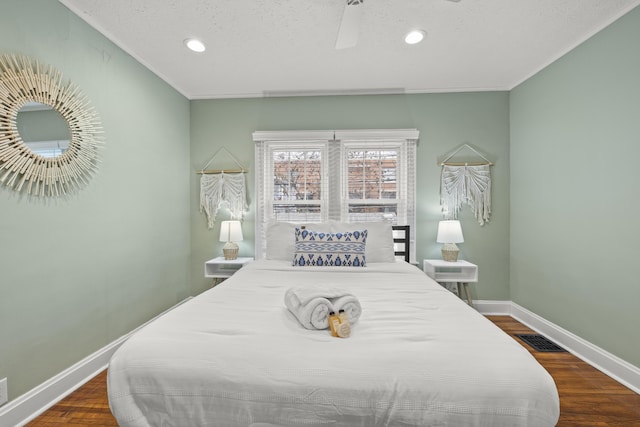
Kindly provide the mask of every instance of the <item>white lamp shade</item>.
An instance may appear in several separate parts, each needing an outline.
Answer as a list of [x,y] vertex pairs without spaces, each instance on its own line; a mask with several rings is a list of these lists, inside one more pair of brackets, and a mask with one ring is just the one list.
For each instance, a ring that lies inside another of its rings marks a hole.
[[437,235],[437,243],[460,243],[464,242],[463,234],[459,220],[444,220],[439,222],[438,230]]
[[233,242],[242,241],[243,237],[241,225],[241,221],[222,221],[221,224],[219,242]]

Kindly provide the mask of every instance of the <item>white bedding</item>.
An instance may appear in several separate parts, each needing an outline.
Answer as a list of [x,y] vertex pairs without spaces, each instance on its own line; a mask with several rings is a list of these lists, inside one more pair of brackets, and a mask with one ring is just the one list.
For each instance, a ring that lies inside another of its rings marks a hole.
[[[404,262],[370,264],[364,268],[290,267],[286,261],[262,261],[251,263],[229,279],[156,320],[125,342],[112,358],[107,375],[110,407],[120,426],[331,426],[536,426],[555,426],[559,415],[559,400],[553,379],[522,346],[415,267]],[[333,338],[327,330],[314,331],[303,328],[282,302],[287,288],[304,284],[324,284],[343,287],[359,298],[363,312],[349,339]]]

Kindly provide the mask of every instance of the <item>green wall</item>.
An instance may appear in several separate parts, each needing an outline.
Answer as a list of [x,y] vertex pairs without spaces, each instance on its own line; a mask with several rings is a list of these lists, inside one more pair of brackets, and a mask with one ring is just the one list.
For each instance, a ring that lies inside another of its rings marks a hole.
[[85,187],[68,197],[53,199],[29,197],[2,186],[0,194],[0,378],[8,377],[10,399],[26,392],[118,338],[187,296],[189,275],[189,101],[83,22],[55,0],[2,0],[0,7],[0,52],[21,54],[52,65],[84,92],[100,116],[106,137],[98,171]]
[[[240,243],[240,255],[252,256],[255,223],[254,176],[254,145],[251,133],[256,130],[302,130],[388,128],[417,128],[420,132],[417,165],[417,260],[421,263],[423,258],[441,258],[440,245],[435,243],[437,224],[441,217],[439,199],[440,166],[436,162],[465,142],[484,152],[496,165],[492,167],[493,193],[491,222],[481,227],[466,206],[461,216],[465,242],[459,245],[462,257],[479,265],[480,281],[472,291],[474,298],[488,300],[509,300],[509,203],[508,92],[485,92],[478,93],[304,97],[191,101],[191,187],[192,207],[199,203],[199,175],[196,174],[221,147],[225,147],[250,170],[248,176],[250,211],[243,225],[244,241]],[[206,216],[192,209],[192,239],[191,292],[196,294],[210,287],[211,283],[203,278],[203,262],[221,254],[221,245],[218,241],[219,229],[207,230]],[[216,167],[235,167],[232,161],[221,154]],[[219,220],[229,219],[224,211]]]
[[640,319],[637,303],[640,299],[640,282],[637,271],[640,222],[636,219],[640,210],[640,166],[640,48],[640,7],[631,12],[511,92],[511,294],[513,301],[636,366],[640,366]]

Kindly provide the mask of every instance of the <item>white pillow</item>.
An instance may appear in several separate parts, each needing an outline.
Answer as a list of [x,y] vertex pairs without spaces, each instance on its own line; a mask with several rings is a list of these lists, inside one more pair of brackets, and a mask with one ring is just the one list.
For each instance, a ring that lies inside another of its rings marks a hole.
[[331,232],[330,224],[316,223],[310,223],[304,224],[287,222],[275,221],[267,225],[266,234],[266,245],[265,258],[271,260],[281,260],[292,261],[295,253],[295,228],[306,227],[315,231],[324,232]]
[[355,226],[359,229],[367,229],[367,237],[365,255],[367,263],[386,262],[396,262],[394,251],[395,251],[392,226],[391,222],[368,222],[344,223],[337,221],[330,221],[331,228],[330,232],[337,232],[347,230],[351,230]]

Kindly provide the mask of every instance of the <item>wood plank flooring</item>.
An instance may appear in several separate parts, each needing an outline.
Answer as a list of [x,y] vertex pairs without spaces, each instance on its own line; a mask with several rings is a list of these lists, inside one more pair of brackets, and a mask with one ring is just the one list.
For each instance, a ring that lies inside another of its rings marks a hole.
[[[640,395],[623,386],[569,353],[546,353],[538,352],[523,344],[554,378],[559,392],[561,405],[561,415],[557,427],[640,427]],[[27,427],[77,427],[81,426],[102,427],[118,426],[109,409],[106,388],[106,370],[27,425]],[[508,334],[525,333],[533,333],[530,329],[508,316],[489,316],[487,317]]]
[[[553,353],[537,352],[527,345],[523,344],[553,377],[559,392],[561,407],[561,413],[558,427],[598,427],[602,426],[625,427],[640,427],[640,395],[625,387],[570,353]],[[510,335],[532,333],[530,329],[508,316],[486,316],[504,331]],[[522,343],[518,338],[514,338]]]

